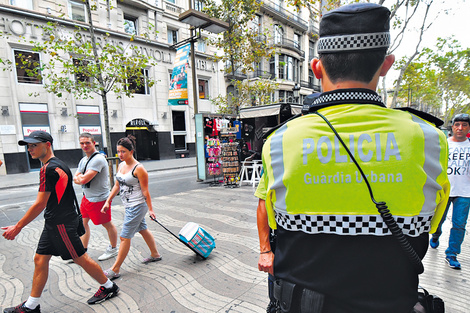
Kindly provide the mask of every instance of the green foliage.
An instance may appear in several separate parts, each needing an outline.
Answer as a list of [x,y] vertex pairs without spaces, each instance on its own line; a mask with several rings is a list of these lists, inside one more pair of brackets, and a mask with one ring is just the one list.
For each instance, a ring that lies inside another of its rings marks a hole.
[[44,78],[46,91],[54,94],[59,97],[70,94],[81,99],[93,98],[93,94],[103,95],[114,91],[118,96],[125,95],[131,98],[136,90],[131,88],[145,85],[146,80],[150,87],[156,82],[152,79],[143,75],[143,69],[156,64],[154,60],[139,51],[137,47],[130,44],[124,47],[116,44],[107,33],[101,37],[97,46],[98,52],[95,57],[92,44],[89,38],[88,29],[78,26],[72,31],[57,23],[49,22],[43,29],[44,41],[30,41],[29,44],[33,45],[33,51],[41,53],[48,56],[48,60],[40,67],[27,65],[28,60],[21,58],[28,76]]
[[[420,105],[424,108],[431,109],[436,112],[441,112],[445,121],[449,120],[454,113],[459,112],[470,112],[470,48],[463,49],[457,40],[450,38],[438,38],[435,49],[425,48],[419,56],[416,61],[411,63],[406,70],[403,77],[403,83],[399,95],[403,103],[405,100],[409,104],[416,105]],[[395,67],[400,68],[405,61],[402,59]]]
[[[205,0],[204,11],[211,16],[225,21],[229,23],[229,28],[222,36],[208,39],[208,43],[224,53],[213,55],[214,62],[222,61],[225,65],[225,75],[230,79],[230,83],[236,90],[235,94],[229,94],[225,97],[219,96],[212,99],[221,112],[229,112],[236,113],[239,107],[252,105],[252,99],[257,98],[256,102],[260,104],[269,104],[271,97],[266,97],[266,93],[272,93],[277,85],[272,80],[260,78],[252,82],[245,81],[251,73],[257,70],[256,65],[259,63],[269,59],[274,53],[274,48],[267,43],[269,38],[267,29],[261,29],[261,25],[256,25],[256,14],[259,10],[261,2],[257,0],[224,0],[220,3],[213,0]],[[263,76],[261,72],[256,76]],[[263,82],[261,85],[259,81]]]

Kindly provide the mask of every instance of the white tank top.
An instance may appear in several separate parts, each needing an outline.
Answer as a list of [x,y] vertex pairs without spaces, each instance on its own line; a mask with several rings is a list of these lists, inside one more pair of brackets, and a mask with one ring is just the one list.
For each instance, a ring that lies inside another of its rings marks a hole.
[[133,207],[144,202],[145,202],[145,198],[142,192],[140,184],[138,178],[134,176],[134,172],[136,168],[141,163],[138,163],[132,170],[125,174],[119,172],[116,174],[116,178],[119,183],[120,187],[120,194],[121,200],[125,207]]

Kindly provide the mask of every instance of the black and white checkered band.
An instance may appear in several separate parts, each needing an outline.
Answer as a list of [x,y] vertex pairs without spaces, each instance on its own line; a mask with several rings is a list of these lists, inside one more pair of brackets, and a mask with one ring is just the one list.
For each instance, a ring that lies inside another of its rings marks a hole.
[[382,32],[380,33],[372,33],[362,34],[344,35],[327,37],[323,37],[319,39],[317,49],[318,53],[325,53],[360,50],[369,49],[384,48],[388,48],[390,44],[390,36],[389,32]]
[[357,103],[372,104],[379,105],[385,108],[385,106],[380,95],[373,91],[364,89],[339,89],[329,92],[323,93],[317,98],[313,101],[312,105],[316,107],[322,107],[326,105],[332,105]]
[[[372,235],[379,236],[392,235],[382,218],[378,215],[307,215],[303,214],[293,215],[282,213],[276,211],[276,218],[277,224],[289,231],[302,231],[309,234],[320,234],[318,233],[345,235]],[[429,232],[432,218],[432,216],[415,216],[407,217],[395,216],[398,226],[402,229],[404,234],[410,236],[414,237],[418,236],[424,232]]]

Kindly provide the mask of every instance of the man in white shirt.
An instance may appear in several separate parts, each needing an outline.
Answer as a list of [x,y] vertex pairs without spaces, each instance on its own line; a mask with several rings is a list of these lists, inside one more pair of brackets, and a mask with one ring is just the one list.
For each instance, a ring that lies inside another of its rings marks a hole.
[[447,172],[451,187],[449,200],[444,214],[437,230],[432,236],[430,243],[431,248],[437,248],[439,245],[439,238],[442,233],[442,225],[445,220],[451,203],[453,204],[452,223],[449,240],[449,245],[445,252],[446,256],[446,261],[451,268],[456,269],[461,269],[461,265],[457,260],[457,256],[461,251],[461,245],[464,239],[467,219],[469,214],[470,202],[470,142],[467,137],[470,130],[470,114],[457,114],[452,121],[452,136],[448,138],[449,149],[448,168]]
[[106,260],[115,256],[118,254],[117,241],[117,230],[111,220],[111,209],[103,212],[102,208],[110,192],[109,183],[109,173],[107,161],[95,148],[95,141],[93,135],[86,133],[82,133],[79,138],[81,148],[86,154],[80,161],[76,172],[73,179],[76,184],[82,185],[83,193],[83,197],[80,207],[86,232],[81,238],[84,247],[87,248],[90,237],[90,228],[88,224],[90,220],[96,225],[102,225],[107,231],[110,243],[106,251],[97,259],[100,261]]

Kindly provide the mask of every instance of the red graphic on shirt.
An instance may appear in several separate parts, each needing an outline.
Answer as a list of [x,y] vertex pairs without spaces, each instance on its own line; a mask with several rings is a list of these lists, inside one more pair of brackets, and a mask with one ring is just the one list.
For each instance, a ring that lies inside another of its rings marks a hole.
[[65,192],[68,182],[68,177],[67,175],[62,169],[57,167],[55,170],[59,175],[59,179],[56,184],[55,188],[57,196],[57,203],[59,204],[63,195]]
[[41,167],[40,172],[40,181],[39,192],[45,192],[46,173],[46,169],[49,163],[46,163],[45,165]]

